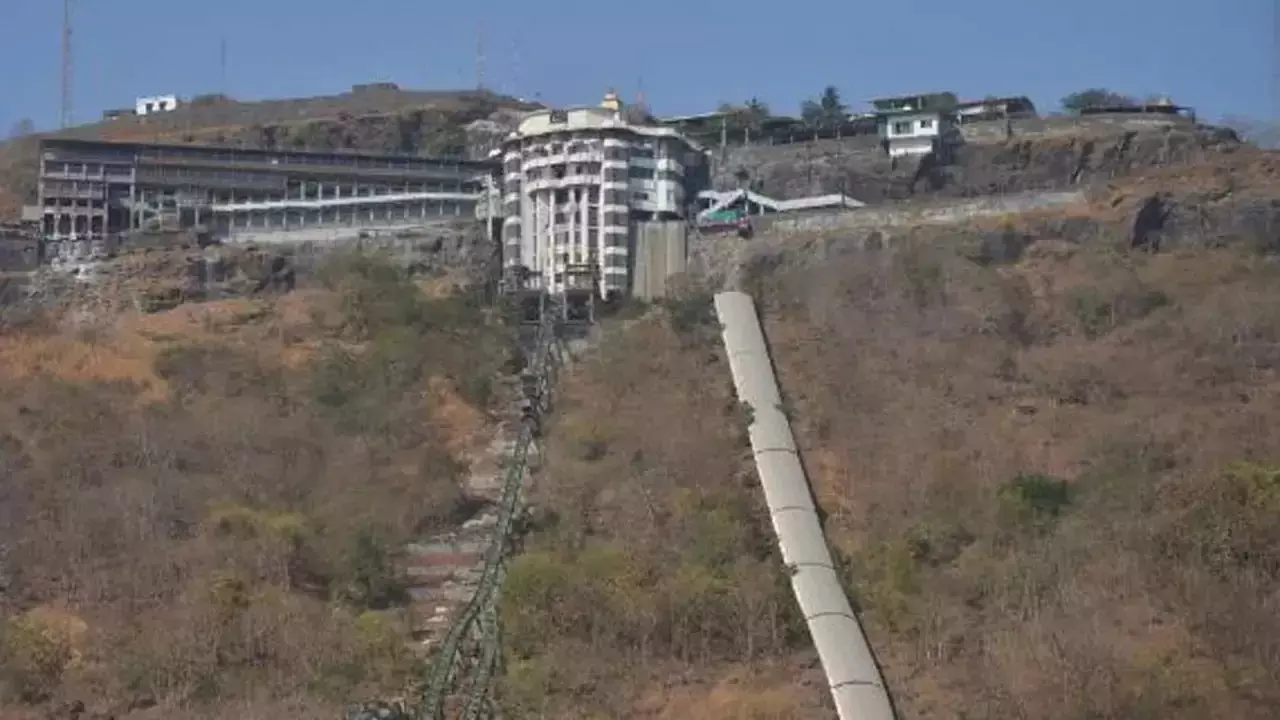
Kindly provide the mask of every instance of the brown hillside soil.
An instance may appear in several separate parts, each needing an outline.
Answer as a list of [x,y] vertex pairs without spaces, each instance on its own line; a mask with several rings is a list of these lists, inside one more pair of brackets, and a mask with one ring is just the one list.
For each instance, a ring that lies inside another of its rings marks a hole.
[[0,608],[0,717],[42,717],[79,700],[93,717],[333,718],[355,699],[400,694],[423,670],[405,643],[403,599],[393,560],[404,541],[452,524],[461,502],[461,460],[485,438],[487,381],[505,358],[506,344],[484,315],[451,298],[427,299],[398,273],[374,261],[345,258],[324,269],[325,284],[283,296],[208,302],[145,316],[124,310],[92,324],[26,322],[0,331],[0,463],[6,520],[0,532],[4,584]]

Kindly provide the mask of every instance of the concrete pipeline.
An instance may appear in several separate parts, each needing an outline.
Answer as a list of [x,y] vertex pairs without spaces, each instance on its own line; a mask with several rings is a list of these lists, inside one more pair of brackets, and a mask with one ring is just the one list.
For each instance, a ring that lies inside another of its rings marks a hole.
[[790,424],[781,407],[781,398],[759,319],[750,295],[739,292],[720,292],[713,300],[722,331],[723,341],[739,401],[750,406],[752,413],[749,435],[755,462],[783,559],[789,571],[793,591],[819,655],[840,720],[894,720],[894,712],[881,675],[863,631],[842,588],[822,531],[808,482],[800,461]]

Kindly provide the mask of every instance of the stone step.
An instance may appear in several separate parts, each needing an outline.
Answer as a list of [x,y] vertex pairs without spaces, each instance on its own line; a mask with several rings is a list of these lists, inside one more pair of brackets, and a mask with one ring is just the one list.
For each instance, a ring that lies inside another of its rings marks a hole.
[[[482,581],[487,556],[495,540],[499,514],[497,506],[506,482],[508,458],[515,450],[521,425],[521,383],[519,377],[503,377],[494,384],[503,398],[502,409],[491,417],[496,421],[490,442],[467,458],[469,472],[463,484],[467,494],[490,503],[454,530],[437,534],[406,545],[402,564],[410,600],[408,609],[413,640],[410,646],[416,653],[429,654],[443,641],[459,615],[472,600]],[[536,454],[530,454],[530,461],[536,460]]]

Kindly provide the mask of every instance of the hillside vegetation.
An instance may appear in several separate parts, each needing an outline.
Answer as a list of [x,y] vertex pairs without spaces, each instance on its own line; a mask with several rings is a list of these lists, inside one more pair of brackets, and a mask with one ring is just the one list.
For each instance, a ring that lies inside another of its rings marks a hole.
[[[1280,399],[1280,270],[1265,243],[1154,252],[1131,249],[1127,236],[1041,235],[1016,258],[992,258],[931,237],[793,266],[759,265],[747,282],[760,301],[787,404],[835,548],[904,718],[1273,718],[1280,709],[1280,445],[1274,430]],[[554,510],[515,565],[507,595],[510,704],[516,717],[813,718],[827,699],[776,559],[716,331],[703,295],[614,330],[601,355],[572,372],[553,428],[542,502]]]
[[490,378],[510,355],[503,332],[479,310],[458,299],[430,299],[389,264],[359,256],[332,259],[312,286],[288,295],[187,305],[152,316],[123,312],[104,324],[78,327],[14,313],[0,337],[0,465],[3,499],[0,677],[4,717],[38,717],[83,703],[93,717],[335,718],[353,698],[401,693],[422,668],[405,643],[396,550],[407,540],[456,522],[467,501],[460,491],[461,457],[485,437]]
[[507,667],[504,695],[511,718],[693,717],[808,718],[826,701],[804,648],[806,635],[774,548],[767,513],[756,489],[745,432],[745,415],[734,399],[706,296],[695,296],[678,304],[670,317],[659,311],[605,333],[598,354],[575,366],[558,394],[548,435],[547,471],[535,491],[535,530],[522,554],[514,560],[503,593]]

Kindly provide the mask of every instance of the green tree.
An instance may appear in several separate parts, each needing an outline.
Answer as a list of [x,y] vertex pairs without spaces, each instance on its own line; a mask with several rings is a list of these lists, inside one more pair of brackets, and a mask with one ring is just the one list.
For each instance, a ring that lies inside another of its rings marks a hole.
[[811,126],[824,128],[833,127],[843,122],[848,112],[848,108],[842,101],[839,90],[834,86],[827,86],[817,98],[804,101],[801,107],[801,116],[805,123]]
[[1138,102],[1132,97],[1102,88],[1091,88],[1069,94],[1061,99],[1060,103],[1063,109],[1069,112],[1079,112],[1084,109],[1101,107],[1134,105]]

